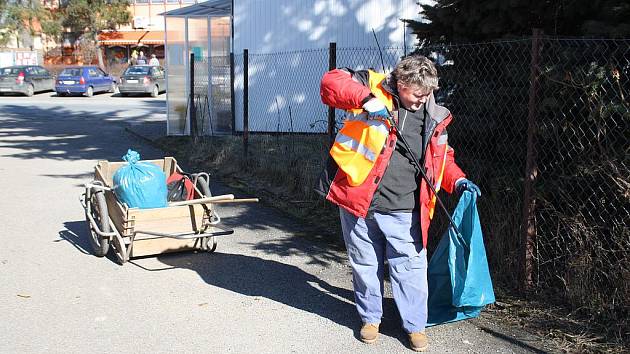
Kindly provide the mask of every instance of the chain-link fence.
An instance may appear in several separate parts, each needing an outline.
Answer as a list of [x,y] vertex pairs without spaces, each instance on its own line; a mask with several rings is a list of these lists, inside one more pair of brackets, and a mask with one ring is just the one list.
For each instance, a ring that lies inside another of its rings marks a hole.
[[[609,323],[609,334],[618,339],[629,338],[630,277],[630,40],[591,40],[538,38],[462,45],[446,45],[421,48],[418,52],[433,59],[439,68],[440,88],[436,93],[436,100],[451,110],[454,119],[449,128],[449,143],[455,149],[457,162],[472,180],[480,185],[483,193],[479,205],[489,259],[495,282],[514,289],[525,287],[549,300],[568,305],[602,323]],[[331,66],[390,71],[405,53],[402,48],[341,48],[258,55],[235,55],[235,132],[248,131],[247,167],[258,171],[263,179],[282,186],[301,200],[316,200],[312,188],[326,158],[330,139],[326,134],[329,124],[328,109],[319,100],[319,85],[322,74]],[[438,213],[431,229],[431,239],[436,241],[445,228],[445,218]],[[344,113],[337,110],[333,120],[339,128]],[[445,197],[452,208],[456,199]]]
[[[286,187],[289,192],[299,194],[302,201],[317,198],[313,192],[313,185],[326,160],[329,146],[329,137],[325,135],[329,128],[328,108],[322,104],[319,95],[319,87],[322,74],[329,69],[331,54],[337,66],[344,66],[357,68],[392,69],[403,54],[403,50],[398,48],[385,48],[381,51],[376,48],[342,48],[331,53],[330,48],[314,50],[263,54],[236,55],[234,59],[235,73],[235,132],[243,133],[247,125],[248,167],[253,168],[259,162],[265,165],[258,172]],[[333,131],[341,125],[344,115],[343,111],[336,111],[333,120]],[[243,118],[247,106],[246,122]],[[289,177],[287,171],[293,173]]]
[[[485,195],[479,200],[486,241],[495,278],[516,286],[523,281],[548,299],[568,304],[602,323],[609,323],[610,334],[618,338],[628,338],[628,324],[630,289],[630,94],[630,40],[587,40],[542,38],[504,42],[424,48],[419,52],[434,57],[440,65],[440,89],[436,95],[453,113],[455,120],[449,131],[450,142],[456,150],[458,162],[468,174],[482,186]],[[532,192],[526,191],[528,182]]]
[[[329,61],[330,49],[325,49],[265,54],[249,54],[247,60],[248,84],[247,91],[249,111],[248,126],[249,133],[320,133],[328,131],[327,108],[321,104],[319,97],[319,82],[323,73],[329,69]],[[384,68],[389,72],[403,54],[402,48],[384,48],[381,52],[376,48],[340,48],[334,54],[337,65],[355,68],[372,68],[380,71]],[[240,92],[244,91],[243,76],[245,69],[243,55],[235,55],[236,78],[235,89]],[[235,116],[242,117],[243,95],[237,95]],[[237,124],[237,132],[244,128],[241,120]],[[338,112],[338,123],[344,115]]]
[[538,176],[533,185],[532,205],[535,218],[534,279],[539,290],[550,290],[564,296],[576,307],[593,310],[592,314],[608,322],[610,330],[627,339],[630,335],[627,321],[630,312],[630,209],[630,40],[547,40],[540,42],[540,72],[536,104],[535,161],[538,167]]
[[[522,268],[519,258],[522,216],[523,182],[525,170],[527,143],[528,95],[529,89],[531,40],[465,45],[436,46],[420,49],[420,53],[433,59],[438,67],[440,89],[435,93],[437,101],[449,108],[454,118],[449,127],[449,144],[454,148],[456,161],[471,180],[481,186],[484,195],[478,201],[490,264],[495,280],[512,287],[517,287]],[[436,219],[431,229],[432,235],[431,240],[436,244],[447,224],[444,215],[436,212]],[[452,209],[457,200],[443,196]]]

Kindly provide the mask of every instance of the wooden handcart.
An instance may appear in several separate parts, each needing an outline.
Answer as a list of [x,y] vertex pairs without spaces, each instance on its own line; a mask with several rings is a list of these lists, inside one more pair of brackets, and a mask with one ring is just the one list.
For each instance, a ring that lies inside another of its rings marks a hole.
[[[94,180],[85,185],[85,192],[81,197],[81,203],[84,209],[94,254],[101,257],[107,254],[111,244],[119,261],[122,265],[131,258],[187,250],[201,250],[211,253],[215,251],[217,246],[216,236],[228,235],[235,232],[220,225],[220,218],[215,211],[214,204],[242,202],[257,202],[258,198],[244,199],[234,199],[233,194],[212,196],[209,186],[209,175],[205,173],[191,174],[195,189],[193,200],[170,202],[167,207],[147,209],[129,208],[118,200],[111,189],[113,176],[127,162],[117,162],[99,161],[95,167]],[[142,161],[153,163],[162,169],[167,177],[174,172],[184,173],[173,157],[166,157],[163,159]]]

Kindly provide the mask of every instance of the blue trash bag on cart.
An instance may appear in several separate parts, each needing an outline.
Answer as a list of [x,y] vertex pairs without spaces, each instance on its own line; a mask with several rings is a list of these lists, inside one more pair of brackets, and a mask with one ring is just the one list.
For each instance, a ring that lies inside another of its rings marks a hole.
[[113,176],[113,190],[115,194],[121,202],[126,204],[130,208],[158,208],[167,206],[167,190],[166,177],[162,170],[157,166],[149,162],[141,162],[139,153],[130,149],[122,159],[129,163],[120,168]]
[[480,222],[476,204],[477,194],[464,191],[454,212],[453,219],[462,235],[458,235],[451,226],[444,234],[430,260],[428,268],[428,326],[457,321],[478,316],[484,306],[495,302],[495,298],[487,260]]

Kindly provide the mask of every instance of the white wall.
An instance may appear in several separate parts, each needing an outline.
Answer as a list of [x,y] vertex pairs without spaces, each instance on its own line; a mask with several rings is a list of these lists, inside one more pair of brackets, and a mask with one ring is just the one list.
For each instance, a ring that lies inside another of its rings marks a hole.
[[[394,65],[405,50],[410,51],[416,41],[400,19],[420,19],[418,14],[421,9],[416,0],[234,0],[234,22],[235,86],[236,130],[242,130],[243,78],[242,53],[246,47],[249,51],[249,126],[251,131],[276,131],[278,119],[282,122],[280,131],[289,131],[289,118],[293,124],[293,132],[324,132],[327,126],[316,122],[326,119],[327,108],[321,103],[319,96],[319,83],[322,75],[328,68],[328,47],[330,42],[337,42],[337,66],[366,67],[383,69],[374,37],[374,31],[382,48],[393,47],[398,49],[385,50],[386,72]],[[289,52],[284,54],[272,53]]]
[[[362,47],[375,45],[372,29],[376,32],[380,44],[394,46],[413,45],[415,39],[406,31],[400,19],[418,19],[420,8],[416,0],[235,0],[234,5],[234,25],[235,29],[234,44],[234,53],[241,53],[245,47],[254,53],[271,53],[280,51],[325,48],[329,42],[336,42],[339,47]],[[404,41],[404,34],[408,35]]]

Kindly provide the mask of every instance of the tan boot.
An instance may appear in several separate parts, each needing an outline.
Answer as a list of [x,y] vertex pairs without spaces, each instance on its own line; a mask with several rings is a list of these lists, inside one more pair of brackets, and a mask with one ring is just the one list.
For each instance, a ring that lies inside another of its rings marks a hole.
[[365,323],[361,328],[360,333],[360,340],[365,343],[370,344],[371,344],[375,343],[378,337],[379,331],[379,325],[378,323],[374,324],[369,323]]
[[424,331],[423,332],[409,333],[409,338],[411,349],[418,352],[423,352],[427,349],[428,345],[428,338]]

